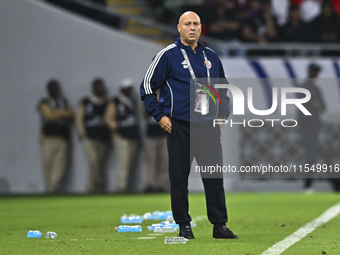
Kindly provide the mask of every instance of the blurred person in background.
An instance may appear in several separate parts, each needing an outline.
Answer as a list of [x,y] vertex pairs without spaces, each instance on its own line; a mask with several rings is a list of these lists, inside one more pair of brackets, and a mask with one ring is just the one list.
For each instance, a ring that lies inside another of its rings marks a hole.
[[[316,159],[318,147],[318,137],[321,126],[321,121],[320,114],[325,111],[326,107],[320,90],[315,82],[322,68],[316,63],[311,63],[308,67],[308,77],[305,83],[300,87],[307,89],[311,94],[311,99],[306,103],[304,105],[311,114],[312,115],[305,115],[299,110],[299,122],[302,146],[304,150],[304,164],[309,164],[309,167],[316,163]],[[313,178],[306,178],[303,187],[308,193],[313,191],[311,187]]]
[[304,22],[312,22],[315,18],[319,16],[321,12],[321,5],[323,1],[324,0],[303,0],[300,4],[299,8],[300,6],[301,17]]
[[70,128],[73,118],[73,112],[68,102],[62,95],[60,85],[57,80],[52,80],[47,83],[47,89],[48,97],[42,99],[37,106],[42,120],[41,135],[41,147],[45,184],[45,188],[48,193],[53,193],[58,191],[60,183],[68,164],[69,152]]
[[334,10],[331,2],[326,0],[325,0],[322,5],[321,13],[315,20],[314,24],[315,30],[315,34],[316,36],[315,41],[322,43],[339,43],[340,41],[340,22],[339,17]]
[[246,17],[245,17],[246,19],[251,18],[252,18],[257,15],[261,12],[262,5],[261,4],[261,0],[252,0],[248,6],[247,13]]
[[106,90],[103,79],[97,78],[92,83],[91,87],[92,91],[91,95],[82,99],[77,110],[76,121],[78,130],[88,162],[89,168],[89,175],[87,187],[87,192],[90,193],[105,192],[104,170],[108,152],[110,143],[110,132],[104,120],[104,114],[108,102],[106,98]]
[[[146,145],[146,151],[145,149],[146,156],[148,177],[145,192],[146,193],[166,192],[169,188],[168,165],[168,159],[167,146],[165,132],[159,125],[157,121],[150,115],[146,112],[144,107],[142,108],[143,116],[145,117],[147,126],[146,129],[147,134]],[[159,99],[159,90],[157,93]]]
[[306,23],[302,21],[300,13],[299,7],[295,5],[291,5],[289,12],[289,18],[287,23],[283,26],[281,30],[282,32],[282,39],[286,42],[308,42],[312,41],[314,37],[313,34],[314,31],[311,28],[310,24],[306,24]]
[[163,23],[170,15],[164,7],[164,4],[165,0],[145,0],[146,3],[148,7],[149,12],[147,14],[152,16],[156,21],[159,21]]
[[117,172],[117,192],[126,192],[130,173],[136,162],[137,149],[140,138],[140,130],[139,125],[137,104],[133,94],[133,81],[128,78],[123,80],[120,85],[120,91],[109,103],[105,113],[104,118],[111,132],[112,140],[114,144],[115,151],[117,152],[118,167]]
[[340,15],[340,1],[338,0],[331,0],[332,2],[334,11],[338,14],[336,15]]
[[270,0],[254,0],[253,4],[253,8],[247,20],[246,20],[242,29],[242,37],[245,42],[256,42],[263,43],[272,42],[276,42],[279,40],[278,29],[278,25],[273,15],[272,16],[271,4]]
[[290,0],[291,4],[299,6],[304,0]]
[[[183,9],[195,9],[200,6],[204,6],[206,1],[207,0],[148,0],[149,5],[152,7],[156,7],[156,9],[152,9],[155,11],[156,15],[156,19],[161,22],[168,25],[175,25],[177,21],[176,18],[181,13]],[[162,6],[162,8],[159,7]]]
[[289,9],[291,5],[290,0],[271,0],[272,8],[272,12],[275,17],[276,17],[278,25],[283,26],[288,21],[289,15]]
[[[214,0],[212,9],[207,16],[207,35],[219,40],[235,45],[239,45],[239,36],[241,25],[241,23],[237,15],[236,2],[232,0]],[[221,56],[228,56],[230,53],[229,49],[225,46],[222,46],[216,43],[212,45],[215,51]],[[244,50],[237,50],[233,51],[233,55],[240,56],[246,55],[245,54]]]
[[232,0],[236,3],[237,9],[237,14],[239,18],[240,19],[242,20],[248,17],[248,14],[251,7],[252,3],[254,0]]

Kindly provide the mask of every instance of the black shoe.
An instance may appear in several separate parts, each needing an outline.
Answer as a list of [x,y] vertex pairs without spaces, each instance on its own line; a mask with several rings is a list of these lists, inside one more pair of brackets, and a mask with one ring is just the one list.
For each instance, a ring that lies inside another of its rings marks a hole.
[[186,226],[182,228],[181,228],[179,233],[179,237],[183,237],[189,239],[194,239],[194,236],[190,226]]
[[213,238],[220,239],[238,239],[238,236],[233,233],[230,229],[225,226],[223,226],[213,231]]

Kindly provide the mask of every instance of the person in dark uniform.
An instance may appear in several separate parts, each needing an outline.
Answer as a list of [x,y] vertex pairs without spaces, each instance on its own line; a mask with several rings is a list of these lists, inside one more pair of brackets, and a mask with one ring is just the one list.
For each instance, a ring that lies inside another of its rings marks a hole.
[[98,78],[92,82],[92,95],[82,99],[79,105],[76,118],[76,122],[79,134],[81,138],[89,166],[89,175],[87,187],[87,192],[92,193],[101,192],[105,192],[104,170],[110,143],[110,132],[104,120],[104,115],[108,102],[106,98],[106,91],[104,81]]
[[[321,71],[321,67],[315,63],[311,63],[308,67],[308,78],[306,81],[301,87],[307,89],[311,94],[311,98],[308,102],[304,104],[307,109],[312,115],[305,115],[301,112],[299,112],[299,122],[301,138],[302,145],[304,150],[304,162],[310,166],[316,163],[317,150],[318,146],[318,136],[321,126],[321,121],[320,114],[325,111],[326,108],[321,91],[315,83],[316,79]],[[304,189],[307,191],[311,191],[312,182],[312,178],[306,178],[304,184]]]
[[70,128],[73,118],[73,112],[67,100],[62,95],[59,82],[56,80],[50,80],[47,84],[48,97],[41,100],[38,105],[38,110],[41,116],[42,121],[41,134],[41,147],[43,166],[46,192],[51,193],[57,192],[59,188],[61,180],[66,170],[68,160],[70,133]]
[[150,193],[165,192],[169,189],[168,164],[168,157],[167,153],[165,132],[159,125],[157,121],[151,116],[145,112],[143,107],[143,115],[146,121],[146,134],[147,136],[145,148],[145,152],[147,167],[147,171],[148,175],[146,187],[144,191],[146,193]]
[[105,120],[110,129],[118,161],[117,178],[117,192],[126,192],[130,173],[135,165],[138,145],[140,138],[140,131],[137,104],[133,94],[133,81],[128,78],[121,81],[119,93],[109,102],[105,115]]
[[[166,132],[169,161],[169,171],[171,202],[173,216],[180,229],[179,235],[189,239],[194,239],[190,224],[191,218],[188,212],[189,208],[188,195],[188,179],[192,162],[194,158],[200,166],[211,166],[222,165],[222,152],[219,126],[213,126],[213,120],[217,117],[225,119],[229,116],[229,99],[226,89],[217,89],[222,103],[217,105],[208,100],[201,100],[203,104],[200,110],[196,107],[200,98],[206,99],[206,95],[200,89],[196,96],[195,92],[200,85],[196,79],[206,78],[211,86],[216,86],[209,82],[208,77],[217,78],[225,84],[227,80],[220,60],[215,52],[198,41],[201,33],[201,22],[199,16],[193,12],[185,12],[180,18],[177,26],[180,36],[175,42],[162,50],[155,56],[148,70],[140,87],[141,97],[145,104],[146,111],[153,117]],[[234,239],[238,237],[225,225],[228,221],[222,175],[217,174],[210,178],[202,178],[205,191],[208,219],[213,225],[213,238]],[[160,96],[158,101],[156,92],[160,88]]]

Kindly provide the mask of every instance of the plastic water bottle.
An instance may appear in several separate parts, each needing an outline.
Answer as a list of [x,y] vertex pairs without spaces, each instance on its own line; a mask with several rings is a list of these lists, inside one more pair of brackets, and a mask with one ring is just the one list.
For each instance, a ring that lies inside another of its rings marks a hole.
[[157,219],[155,214],[153,213],[148,212],[144,214],[144,219],[147,220],[156,220]]
[[166,217],[166,221],[174,221],[173,216],[171,215],[167,215]]
[[169,227],[170,226],[165,226],[163,227],[156,227],[154,230],[154,232],[159,232],[168,233],[172,233],[177,231],[177,228]]
[[46,233],[45,236],[46,238],[50,238],[53,239],[57,237],[57,234],[54,232],[50,232],[50,231]]
[[121,218],[121,223],[125,223],[123,224],[130,223],[142,223],[144,221],[144,217],[142,216],[136,215],[130,214],[132,215],[123,215]]
[[29,232],[28,230],[27,237],[30,238],[37,238],[42,236],[42,233],[38,230],[30,230]]
[[163,227],[163,225],[161,224],[153,224],[150,226],[148,226],[148,230],[150,231],[154,231],[156,227]]
[[166,225],[168,227],[179,228],[179,224],[174,223],[176,222],[162,221],[164,222],[159,223],[165,227]]
[[149,212],[144,214],[144,218],[147,220],[166,220],[168,216],[169,217],[173,217],[172,212],[173,211],[155,211],[152,213]]
[[162,212],[158,212],[158,219],[162,220],[166,220],[167,218],[167,217],[171,216],[169,217],[173,217],[172,211],[164,211]]
[[157,217],[159,220],[166,220],[166,218],[168,214],[167,212],[158,212]]
[[[170,227],[175,229],[179,228],[179,225],[174,222],[165,221],[155,224],[150,225],[152,226],[148,226],[148,230],[151,231],[155,231],[155,228],[160,227],[158,228]],[[176,230],[174,231],[170,231],[172,232],[176,232]]]
[[122,225],[117,227],[116,226],[115,231],[120,232],[142,232],[142,227],[138,225],[132,226],[126,225]]
[[169,244],[175,244],[180,243],[184,244],[188,242],[188,239],[187,239],[183,237],[165,237],[164,242],[164,243]]

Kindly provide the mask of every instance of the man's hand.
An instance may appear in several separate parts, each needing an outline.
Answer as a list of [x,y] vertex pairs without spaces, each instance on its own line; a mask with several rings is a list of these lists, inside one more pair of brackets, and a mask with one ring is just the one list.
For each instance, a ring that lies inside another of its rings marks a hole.
[[170,118],[166,117],[168,116],[164,116],[159,120],[158,124],[159,122],[160,127],[164,130],[169,133],[171,133],[172,125]]

